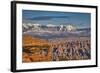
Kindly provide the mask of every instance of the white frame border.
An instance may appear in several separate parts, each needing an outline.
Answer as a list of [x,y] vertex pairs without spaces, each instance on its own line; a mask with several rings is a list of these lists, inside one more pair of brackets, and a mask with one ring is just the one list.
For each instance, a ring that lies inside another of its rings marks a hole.
[[[49,6],[45,5],[36,5],[32,4],[34,5],[29,4],[31,5],[25,4],[17,4],[17,13],[16,11],[17,15],[16,13],[17,20],[16,18],[17,32],[16,30],[17,35],[17,39],[16,44],[17,42],[16,54],[17,52],[16,56],[17,64],[16,62],[17,68],[17,70],[26,69],[33,69],[46,68],[59,67],[69,67],[78,66],[93,65],[97,65],[95,64],[96,62],[95,63],[96,59],[95,61],[96,55],[96,46],[95,42],[96,44],[96,39],[93,39],[97,37],[95,36],[96,30],[95,32],[96,28],[96,23],[95,25],[96,21],[96,16],[95,12],[96,14],[96,9],[89,8],[75,7],[76,8],[72,7],[69,7],[65,6],[67,7],[63,6],[65,7],[61,6],[63,7],[59,6],[55,6],[47,5]],[[91,33],[92,31],[91,36],[91,42],[92,40],[91,45],[92,48],[91,49],[91,60],[74,61],[68,61],[64,62],[66,61],[56,62],[49,62],[33,63],[29,63],[25,64],[27,63],[22,63],[22,48],[21,50],[22,46],[22,31],[21,33],[22,29],[22,9],[31,10],[44,10],[49,11],[47,10],[51,11],[55,11],[70,12],[78,12],[87,13],[91,13]],[[67,62],[67,66],[66,65]]]

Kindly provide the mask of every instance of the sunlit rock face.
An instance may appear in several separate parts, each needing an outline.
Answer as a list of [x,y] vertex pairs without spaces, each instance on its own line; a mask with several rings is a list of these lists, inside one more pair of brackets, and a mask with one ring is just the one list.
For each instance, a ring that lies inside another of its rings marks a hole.
[[76,27],[72,25],[67,25],[69,26],[66,26],[67,31],[70,32],[76,31]]

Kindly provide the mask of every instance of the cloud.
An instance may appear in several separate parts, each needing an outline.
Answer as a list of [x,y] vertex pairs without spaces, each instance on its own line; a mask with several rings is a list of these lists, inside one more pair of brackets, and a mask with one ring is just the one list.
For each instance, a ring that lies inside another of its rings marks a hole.
[[50,20],[58,18],[64,18],[69,19],[69,16],[37,16],[39,17],[27,18],[29,20]]

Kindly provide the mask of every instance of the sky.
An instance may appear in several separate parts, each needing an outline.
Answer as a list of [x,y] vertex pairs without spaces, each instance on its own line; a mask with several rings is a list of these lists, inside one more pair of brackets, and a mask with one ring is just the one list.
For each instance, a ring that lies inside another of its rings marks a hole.
[[79,27],[90,27],[91,21],[91,14],[89,13],[84,13],[70,12],[63,12],[49,11],[43,11],[29,10],[23,10],[22,13],[22,18],[23,22],[27,22],[38,23],[42,25],[52,24],[57,25],[61,25],[62,24],[67,25],[71,24],[76,26]]

